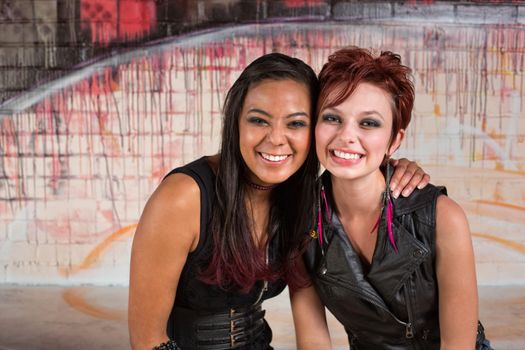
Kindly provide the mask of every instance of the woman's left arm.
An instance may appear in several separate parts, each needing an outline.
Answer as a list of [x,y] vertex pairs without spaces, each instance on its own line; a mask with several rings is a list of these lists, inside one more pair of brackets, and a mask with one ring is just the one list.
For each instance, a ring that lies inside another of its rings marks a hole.
[[465,214],[461,207],[447,196],[438,196],[437,204],[436,225],[436,268],[439,293],[439,315],[441,339],[441,350],[454,350],[475,349],[478,315],[478,301],[474,254],[469,227]]
[[[293,318],[296,337],[297,350],[306,350],[313,349],[318,350],[327,349],[331,349],[331,341],[326,319],[325,308],[318,295],[312,281],[311,285],[300,288],[289,288],[291,306]],[[308,276],[305,266],[303,261],[299,261],[297,267],[297,273]]]

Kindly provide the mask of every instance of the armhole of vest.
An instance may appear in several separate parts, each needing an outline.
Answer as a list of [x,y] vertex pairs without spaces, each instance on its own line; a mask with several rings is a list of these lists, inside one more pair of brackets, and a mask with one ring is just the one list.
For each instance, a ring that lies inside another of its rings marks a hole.
[[436,228],[437,220],[436,222],[437,216],[437,201],[439,196],[444,195],[448,196],[446,187],[442,186],[436,186],[435,188],[433,201],[432,202],[432,223],[433,237],[431,241],[430,239],[432,246],[432,254],[435,260],[436,253]]
[[436,187],[438,191],[438,192],[437,196],[441,195],[445,195],[448,196],[448,194],[447,190],[445,186],[436,186]]
[[432,206],[433,214],[432,219],[433,217],[433,222],[432,222],[434,230],[436,229],[437,208],[437,201],[439,196],[443,195],[448,196],[446,187],[442,186],[436,186],[434,192],[434,197],[432,201]]
[[195,259],[203,250],[206,245],[208,239],[210,239],[210,234],[208,231],[208,227],[210,222],[211,208],[211,200],[210,191],[213,191],[213,181],[209,178],[203,178],[203,175],[199,174],[193,169],[187,167],[184,167],[173,170],[170,174],[181,173],[191,177],[199,186],[200,194],[200,214],[199,241],[194,251],[189,253],[187,259],[187,263]]

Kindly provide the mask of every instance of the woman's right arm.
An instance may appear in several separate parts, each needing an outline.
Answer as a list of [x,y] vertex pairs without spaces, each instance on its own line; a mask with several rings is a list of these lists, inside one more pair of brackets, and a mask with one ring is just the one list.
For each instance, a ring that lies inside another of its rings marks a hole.
[[145,349],[150,350],[155,346],[167,341],[166,326],[174,301],[180,275],[186,261],[188,254],[196,248],[199,239],[200,219],[200,191],[196,182],[189,176],[182,174],[173,174],[162,181],[147,203],[141,217],[133,240],[131,260],[128,313],[128,324],[132,349]]

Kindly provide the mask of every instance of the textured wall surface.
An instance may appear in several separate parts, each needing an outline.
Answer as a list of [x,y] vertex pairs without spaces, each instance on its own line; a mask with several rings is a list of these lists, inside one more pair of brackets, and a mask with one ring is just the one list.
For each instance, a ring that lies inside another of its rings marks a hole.
[[417,94],[414,115],[404,144],[397,154],[416,160],[432,175],[432,182],[447,185],[451,197],[461,203],[469,217],[477,256],[479,284],[525,284],[525,70],[525,5],[521,1],[485,3],[411,2],[279,1],[223,1],[51,0],[25,0],[1,2],[0,23],[0,163],[0,283],[57,284],[127,284],[131,240],[144,203],[167,171],[202,155],[216,153],[221,123],[220,109],[227,89],[247,64],[263,53],[278,51],[302,58],[318,71],[330,52],[350,44],[399,52],[406,64],[413,68]]

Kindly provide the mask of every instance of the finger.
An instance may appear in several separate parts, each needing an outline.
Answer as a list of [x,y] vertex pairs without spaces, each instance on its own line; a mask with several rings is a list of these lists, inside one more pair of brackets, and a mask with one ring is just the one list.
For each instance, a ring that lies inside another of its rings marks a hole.
[[417,186],[418,189],[421,189],[425,187],[429,184],[430,180],[430,175],[425,173],[422,180],[421,181]]
[[400,194],[411,193],[415,187],[411,185],[411,182],[414,176],[419,176],[419,177],[416,183],[417,184],[422,177],[422,174],[417,175],[417,172],[415,172],[411,171],[410,167],[407,167],[406,171],[400,179],[398,184],[396,188],[393,192],[394,198],[398,198]]
[[[406,159],[404,158],[399,160],[395,160],[396,164],[394,168],[394,172],[390,180],[390,188],[392,192],[395,192],[398,187],[399,184],[401,179],[407,170],[407,166],[411,163]],[[394,160],[392,160],[390,164],[394,165]]]
[[425,174],[421,169],[418,169],[413,175],[407,184],[402,190],[402,194],[404,197],[408,197],[413,191],[414,189],[418,187],[421,182],[423,181]]

